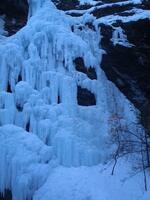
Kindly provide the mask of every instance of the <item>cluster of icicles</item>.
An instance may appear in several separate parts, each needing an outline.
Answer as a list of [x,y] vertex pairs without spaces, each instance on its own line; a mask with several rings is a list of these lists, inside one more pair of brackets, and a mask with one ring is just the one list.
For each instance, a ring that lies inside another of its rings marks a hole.
[[[99,48],[100,38],[100,31],[98,27],[95,27],[95,31],[90,29],[86,24],[88,22],[92,23],[94,19],[92,16],[86,14],[82,17],[74,18],[67,16],[61,11],[57,10],[50,0],[29,0],[29,17],[27,25],[15,35],[0,41],[0,145],[0,192],[3,193],[7,189],[11,189],[13,196],[13,200],[22,200],[31,199],[35,191],[44,183],[51,168],[60,164],[68,167],[73,166],[77,167],[83,165],[90,166],[95,165],[106,160],[109,154],[106,142],[110,136],[112,115],[122,116],[120,121],[124,126],[136,120],[134,109],[127,100],[112,83],[107,80],[104,73],[100,68],[101,57],[104,52]],[[77,105],[77,86],[88,89],[95,95],[96,101],[96,105],[86,107]],[[74,60],[79,57],[83,58],[86,68],[94,67],[97,75],[97,80],[92,80],[88,78],[86,74],[75,70]]]

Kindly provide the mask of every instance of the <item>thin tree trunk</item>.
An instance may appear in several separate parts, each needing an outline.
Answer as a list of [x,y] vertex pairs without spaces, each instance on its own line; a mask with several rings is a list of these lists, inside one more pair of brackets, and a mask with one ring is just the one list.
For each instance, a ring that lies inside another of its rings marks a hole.
[[141,151],[142,163],[143,173],[144,179],[144,183],[145,191],[147,191],[147,179],[146,174],[144,161],[144,157],[142,149],[142,142],[141,144]]

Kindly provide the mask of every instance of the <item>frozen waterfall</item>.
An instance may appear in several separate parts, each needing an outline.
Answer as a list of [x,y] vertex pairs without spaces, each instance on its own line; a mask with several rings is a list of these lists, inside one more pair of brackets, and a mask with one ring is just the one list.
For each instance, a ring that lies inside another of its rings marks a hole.
[[[136,116],[137,112],[131,104],[120,91],[116,88],[112,82],[108,81],[104,73],[100,67],[102,57],[105,52],[101,48],[100,44],[101,40],[99,27],[94,24],[94,17],[89,14],[85,14],[81,17],[75,17],[67,16],[63,11],[57,10],[53,3],[49,0],[28,0],[29,4],[29,12],[27,25],[14,35],[10,37],[0,40],[0,142],[0,192],[3,193],[5,189],[11,189],[13,196],[13,200],[24,200],[31,199],[36,191],[43,185],[51,171],[51,169],[58,165],[62,165],[67,167],[92,166],[106,161],[109,157],[111,150],[108,142],[111,135],[111,130],[117,115],[120,126],[134,128],[131,124],[137,121]],[[78,105],[77,96],[79,85],[82,89],[86,89],[94,95],[96,100],[96,105],[86,106]],[[76,70],[75,61],[76,58],[82,58],[87,69],[94,68],[98,79],[91,80],[85,73]],[[94,29],[89,28],[88,23],[93,24]]]

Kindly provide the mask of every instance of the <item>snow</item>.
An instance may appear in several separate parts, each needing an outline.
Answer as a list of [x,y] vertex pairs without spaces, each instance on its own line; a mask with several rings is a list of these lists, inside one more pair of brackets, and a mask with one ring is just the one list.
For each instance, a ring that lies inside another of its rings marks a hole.
[[[105,52],[102,50],[100,45],[102,36],[96,18],[87,13],[79,18],[68,16],[63,11],[57,10],[53,3],[49,0],[29,0],[29,12],[27,25],[18,32],[0,44],[0,151],[0,192],[4,193],[4,189],[11,189],[13,196],[13,200],[22,200],[31,199],[31,197],[36,200],[46,200],[50,199],[55,200],[97,200],[110,199],[107,193],[108,184],[110,183],[110,194],[117,200],[116,193],[113,191],[115,178],[110,179],[105,173],[99,174],[100,164],[106,163],[109,159],[115,146],[110,144],[111,133],[112,127],[116,128],[114,124],[113,116],[118,115],[122,120],[118,119],[119,126],[127,126],[130,131],[134,130],[136,121],[138,123],[138,112],[122,93],[118,90],[112,82],[108,81],[104,73],[100,67],[102,57]],[[85,88],[92,92],[95,96],[96,100],[96,105],[87,107],[78,105],[77,98],[77,90],[78,86]],[[91,67],[95,69],[98,80],[90,80],[86,74],[76,71],[74,61],[78,57],[82,57],[87,70]],[[116,183],[117,191],[121,190],[124,193],[123,198],[138,200],[141,191],[133,198],[133,193],[126,184],[126,188],[120,188],[120,177],[117,177]],[[114,44],[119,43],[126,45],[130,45],[122,30],[119,29],[119,40],[114,35],[113,40]],[[111,18],[100,18],[104,22],[112,23]],[[87,25],[87,22],[93,23],[94,29],[90,29]]]
[[[99,1],[89,0],[79,0],[81,5],[87,4],[94,5],[99,4],[97,3],[102,3],[102,1],[98,0]],[[118,4],[121,5],[127,2],[135,4],[141,4],[142,2],[142,0],[129,0],[125,1],[125,0],[122,2],[117,3]],[[112,4],[117,4],[115,3],[113,3]],[[110,5],[111,5],[111,3],[109,3]],[[108,5],[107,3],[106,5]]]
[[124,23],[133,22],[131,21],[136,21],[144,19],[150,19],[150,12],[149,10],[137,9],[133,9],[135,10],[130,10],[132,11],[130,12],[135,11],[135,14],[130,16],[126,16],[112,15],[105,16],[98,19],[97,19],[95,23],[97,24],[101,24],[99,23],[110,25],[114,23],[118,20],[119,20]]
[[[48,199],[55,200],[59,199],[60,200],[109,200],[111,199],[120,200],[120,199],[125,200],[129,199],[132,200],[134,199],[139,200],[143,199],[144,188],[143,187],[143,180],[141,174],[136,176],[129,175],[128,167],[128,163],[129,162],[125,161],[121,163],[120,162],[121,170],[117,169],[117,171],[114,176],[110,175],[111,171],[111,166],[108,165],[107,167],[102,165],[90,168],[89,167],[71,168],[58,167],[54,169],[52,175],[48,179],[46,183],[40,188],[40,190],[35,193],[34,200],[43,200]],[[144,200],[148,200],[150,193],[145,194]],[[141,189],[142,186],[142,191]]]
[[13,194],[13,199],[18,199],[23,200],[28,199],[32,197],[34,191],[39,188],[46,178],[46,170],[48,173],[48,167],[44,163],[49,161],[51,157],[51,148],[43,144],[35,135],[31,134],[27,134],[22,128],[16,127],[13,125],[7,125],[0,128],[0,144],[1,148],[0,155],[1,159],[0,166],[0,192],[4,192],[6,188],[11,190]]
[[88,9],[78,10],[70,10],[65,12],[68,14],[77,13],[79,14],[92,13],[94,10],[99,9],[109,8],[115,6],[124,6],[131,5],[135,6],[133,5],[138,5],[142,3],[142,1],[140,0],[131,0],[123,1],[119,2],[107,3],[100,5],[96,5],[102,1],[96,1],[96,2],[91,0],[87,1],[89,0],[81,0],[80,3],[81,5],[88,4],[92,5],[92,7]]
[[80,5],[84,5],[87,4],[92,5],[96,5],[96,4],[101,2],[101,1],[87,0],[80,0]]

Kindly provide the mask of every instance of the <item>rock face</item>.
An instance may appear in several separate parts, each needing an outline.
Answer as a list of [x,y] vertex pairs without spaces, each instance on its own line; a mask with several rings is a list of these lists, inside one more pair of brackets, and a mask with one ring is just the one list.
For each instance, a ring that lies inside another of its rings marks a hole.
[[1,0],[0,7],[0,15],[4,15],[5,17],[5,29],[8,33],[8,37],[9,36],[14,34],[26,24],[28,12],[28,5],[27,0],[11,0],[13,1],[7,0]]
[[[149,60],[150,54],[150,20],[147,18],[143,19],[141,14],[141,19],[135,20],[131,20],[124,22],[119,19],[119,17],[127,17],[134,16],[138,12],[143,12],[150,9],[150,2],[146,0],[142,1],[136,1],[104,0],[100,2],[98,0],[95,6],[85,4],[87,5],[82,6],[77,3],[79,1],[74,1],[74,3],[70,4],[70,9],[72,8],[78,10],[78,12],[70,11],[67,13],[73,16],[78,16],[83,15],[85,10],[92,14],[96,17],[96,21],[102,18],[114,16],[118,16],[118,19],[111,23],[100,22],[99,27],[101,28],[102,40],[102,47],[105,51],[107,53],[103,56],[101,66],[110,81],[111,80],[121,90],[136,107],[142,111],[145,106],[149,111],[150,109],[150,58]],[[128,41],[132,45],[128,46],[118,43],[114,45],[112,41],[113,33],[118,27],[122,29],[124,34]],[[62,7],[62,2],[58,1],[56,5],[60,8],[66,10],[66,7]]]
[[[133,46],[129,48],[119,44],[113,45],[111,40],[113,32],[113,28],[109,25],[104,24],[100,24],[101,30],[103,36],[102,41],[102,46],[106,53],[103,57],[102,62],[102,67],[106,74],[109,80],[113,81],[122,92],[140,109],[144,106],[143,105],[149,106],[150,98],[150,86],[149,82],[150,78],[150,62],[149,58],[150,54],[150,28],[149,30],[150,23],[149,19],[142,19],[137,21],[124,23],[118,21],[113,24],[116,27],[120,27],[124,30],[129,42],[133,44]],[[8,33],[9,36],[14,34],[21,28],[26,24],[27,17],[28,11],[28,7],[27,0],[16,0],[12,1],[8,0],[2,0],[2,3],[0,5],[0,15],[6,15],[5,20],[5,29]],[[93,9],[92,13],[97,19],[102,17],[111,15],[128,16],[132,15],[134,11],[130,12],[134,8],[146,10],[146,9],[150,9],[150,5],[149,1],[143,1],[142,4],[133,5],[132,3],[126,4],[118,4],[122,2],[118,0],[108,1],[104,0],[101,2],[97,1],[97,6]],[[70,1],[64,0],[53,0],[57,7],[62,10],[69,10],[73,9],[82,10],[86,10],[93,7],[88,4],[82,5],[79,4],[79,1],[75,0]],[[86,71],[84,64],[80,58],[75,60],[76,68],[77,70],[87,74],[90,79],[96,79],[95,73],[93,69]],[[72,16],[77,16],[82,14],[77,12],[75,13],[71,13]]]
[[150,26],[150,21],[147,19],[143,20],[139,20],[138,22],[134,22],[122,24],[122,28],[124,29],[129,40],[134,46],[130,48],[119,45],[114,46],[110,41],[112,32],[111,28],[107,26],[102,26],[102,32],[104,36],[102,41],[103,47],[107,53],[103,58],[102,67],[106,73],[109,79],[113,81],[120,89],[137,107],[141,107],[145,103],[150,100],[150,87],[149,83],[150,77],[150,62],[149,58],[150,54],[150,44],[149,40],[150,36],[150,31],[148,27]]
[[12,198],[12,196],[11,191],[7,190],[6,190],[4,194],[5,195],[0,194],[0,200],[11,200]]

